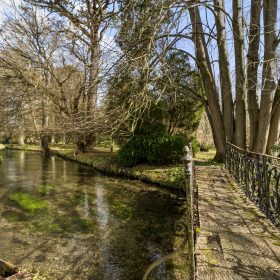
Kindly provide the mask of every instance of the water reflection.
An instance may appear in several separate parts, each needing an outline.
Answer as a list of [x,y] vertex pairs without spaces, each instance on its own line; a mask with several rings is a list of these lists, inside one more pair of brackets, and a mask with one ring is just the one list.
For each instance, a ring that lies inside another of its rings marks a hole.
[[84,201],[83,199],[84,208],[83,206],[84,212],[84,218],[87,219],[89,218],[89,204],[87,191],[85,191],[84,194]]
[[[42,166],[41,171],[41,184],[42,186],[46,186],[48,183],[49,167],[50,163],[50,159],[43,157],[41,157],[42,164],[40,165]],[[51,162],[52,164],[52,161]]]
[[100,230],[104,232],[102,233],[106,233],[106,228],[108,223],[109,217],[109,213],[107,204],[106,204],[104,196],[105,190],[103,186],[99,184],[97,184],[95,189],[96,191],[96,196],[97,214],[98,212],[97,217]]
[[111,257],[110,246],[110,240],[111,234],[110,229],[108,225],[109,221],[109,208],[105,196],[106,188],[105,190],[104,186],[97,183],[95,188],[96,192],[97,217],[99,229],[99,233],[101,238],[100,251],[102,255],[101,263],[104,268],[104,275],[103,279],[110,279],[114,280],[119,279],[119,270],[117,264],[110,261]]
[[20,171],[24,171],[25,165],[25,154],[27,154],[23,151],[19,151],[19,167]]
[[65,182],[67,178],[67,166],[66,161],[63,161],[63,167],[62,168],[63,172],[62,170],[63,178],[64,183]]
[[53,180],[55,180],[56,174],[56,163],[55,165],[56,158],[57,157],[53,156],[51,158],[51,169],[52,173],[51,171],[52,179]]
[[[176,244],[174,225],[178,220],[183,219],[184,205],[179,203],[177,197],[169,192],[146,186],[138,182],[100,176],[87,167],[54,157],[45,160],[39,153],[31,153],[19,151],[7,151],[2,153],[5,161],[0,166],[0,229],[1,233],[0,246],[0,258],[6,259],[16,264],[30,268],[35,267],[41,271],[50,279],[81,279],[136,280],[141,279],[147,266],[155,259],[172,251]],[[170,263],[161,266],[155,271],[154,279],[176,279],[174,266]]]

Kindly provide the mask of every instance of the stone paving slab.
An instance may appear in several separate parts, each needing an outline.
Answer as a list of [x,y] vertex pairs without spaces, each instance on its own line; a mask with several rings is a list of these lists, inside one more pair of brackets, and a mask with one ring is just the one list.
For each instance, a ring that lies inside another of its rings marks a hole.
[[267,279],[276,280],[280,279],[280,230],[275,227],[258,209],[246,196],[239,186],[238,186],[223,167],[217,166],[196,167],[196,175],[198,187],[198,203],[200,219],[200,228],[197,240],[196,254],[197,262],[197,279],[209,280],[228,279],[256,279],[263,280]]

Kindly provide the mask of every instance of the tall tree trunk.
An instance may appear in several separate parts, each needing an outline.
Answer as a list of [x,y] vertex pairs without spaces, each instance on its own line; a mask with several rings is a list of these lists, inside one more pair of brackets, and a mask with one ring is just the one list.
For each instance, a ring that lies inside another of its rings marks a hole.
[[65,131],[62,135],[61,143],[64,144],[66,144],[66,135]]
[[[48,99],[46,96],[42,96],[42,102],[41,100],[42,110],[42,128],[41,143],[41,147],[43,155],[44,156],[49,156],[50,154],[49,144],[50,140],[50,136],[48,131],[49,125],[49,119],[47,105],[48,107]],[[50,82],[49,73],[46,71],[44,71],[45,86],[45,90],[47,91],[49,86],[49,80]]]
[[44,156],[48,156],[50,154],[49,143],[49,136],[47,131],[48,127],[48,120],[47,107],[46,109],[47,102],[46,100],[42,100],[42,104],[41,102],[42,108],[42,127],[41,142],[41,146],[42,152]]
[[25,135],[23,126],[20,126],[19,129],[19,133],[18,144],[20,145],[24,145],[25,143]]
[[193,40],[195,44],[196,52],[197,63],[200,71],[205,92],[207,97],[209,110],[208,113],[209,120],[212,126],[214,140],[217,152],[216,153],[215,160],[220,161],[224,160],[225,152],[225,135],[222,115],[219,103],[219,95],[215,83],[210,62],[204,35],[203,34],[203,29],[198,7],[197,6],[189,7],[189,11],[192,24],[193,36]]
[[250,30],[249,33],[249,46],[247,58],[247,94],[248,110],[250,129],[250,150],[253,150],[255,143],[257,133],[258,123],[258,115],[259,111],[258,98],[258,76],[259,56],[260,32],[260,18],[262,6],[262,0],[251,0]]
[[274,143],[278,142],[280,134],[280,80],[278,80],[278,84],[276,92],[274,98],[272,110],[272,115],[270,123],[270,128],[267,146],[267,153],[270,154],[271,152],[271,148]]
[[[95,114],[97,99],[98,82],[99,76],[99,64],[100,48],[99,43],[98,34],[94,34],[93,36],[91,54],[90,61],[89,78],[89,82],[87,100],[87,110],[90,115]],[[98,32],[97,30],[94,32]]]
[[264,16],[263,14],[264,22],[264,58],[262,78],[262,88],[261,103],[260,107],[258,127],[257,138],[255,147],[254,151],[261,153],[265,153],[266,151],[269,133],[273,100],[276,88],[276,84],[275,80],[276,74],[276,48],[277,42],[276,31],[277,9],[277,0],[264,1]]
[[235,144],[242,148],[245,148],[246,140],[246,112],[245,101],[246,89],[245,70],[244,47],[243,17],[242,14],[241,0],[232,0],[233,16],[233,33],[234,39],[235,61],[236,85],[236,105],[235,112],[236,116],[235,129]]
[[34,142],[38,141],[37,143],[39,142],[40,144],[41,137],[40,139],[40,134],[36,119],[36,117],[34,111],[33,104],[31,107],[31,115],[34,128],[35,132],[35,135],[36,141]]
[[225,134],[228,140],[228,141],[232,142],[233,138],[234,121],[232,91],[232,87],[231,82],[229,61],[228,52],[226,44],[225,16],[224,11],[225,9],[224,4],[224,0],[214,0],[215,10],[215,18],[217,33],[217,41],[219,53],[219,60],[220,76],[221,90],[223,113],[224,126]]
[[51,143],[52,145],[56,144],[56,139],[55,134],[52,134],[51,137]]
[[94,146],[96,145],[96,117],[97,95],[99,79],[99,74],[100,52],[100,39],[98,36],[98,27],[96,26],[92,32],[92,39],[90,51],[91,52],[90,61],[89,74],[88,81],[88,85],[86,88],[87,92],[86,109],[86,122],[91,122],[90,128],[88,129],[82,134],[78,136],[77,146],[78,150],[84,153],[90,150]]

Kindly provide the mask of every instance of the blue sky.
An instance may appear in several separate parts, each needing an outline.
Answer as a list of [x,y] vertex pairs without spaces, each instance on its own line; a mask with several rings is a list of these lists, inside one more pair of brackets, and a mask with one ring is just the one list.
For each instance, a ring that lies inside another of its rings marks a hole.
[[[234,85],[234,70],[235,66],[234,57],[234,46],[232,38],[231,26],[229,17],[227,19],[227,24],[226,28],[227,34],[227,45],[229,53],[230,64],[233,83]],[[243,13],[245,21],[245,58],[246,54],[248,43],[246,35],[247,34],[250,20],[250,6],[251,0],[243,0]],[[219,79],[219,72],[217,51],[217,47],[216,43],[213,39],[209,45],[210,54],[212,58],[213,62],[213,69],[217,82]],[[209,28],[214,28],[214,18],[212,13],[209,9],[201,8],[201,17],[204,23],[211,27]],[[103,50],[110,49],[112,45],[114,48],[114,40],[115,30],[111,29],[106,32],[104,39],[103,46]],[[177,47],[187,51],[194,55],[194,45],[190,40],[182,39],[177,43]],[[5,14],[9,13],[9,0],[0,0],[0,23],[3,19]],[[180,22],[180,27],[184,27],[190,23],[187,12],[186,11]],[[232,13],[232,0],[225,0],[226,11],[231,15]],[[278,1],[278,17],[277,28],[279,31],[280,23],[279,19],[280,11],[280,0],[276,0]],[[260,49],[260,57],[262,57],[263,51],[263,45],[261,42]],[[14,0],[15,4],[19,4],[22,0]],[[259,74],[261,78],[261,66],[260,68]],[[261,40],[263,42],[263,35]]]
[[[234,43],[232,37],[231,19],[227,17],[226,34],[227,32],[227,46],[229,54],[230,66],[231,73],[233,86],[233,94],[234,92],[235,74],[234,72],[235,68],[234,47]],[[244,35],[245,41],[245,61],[248,47],[248,36],[250,20],[250,8],[251,0],[243,0],[243,14],[245,21]],[[219,73],[218,58],[217,45],[215,41],[211,40],[209,47],[210,55],[213,61],[213,71],[215,75],[218,84],[219,78]],[[210,29],[206,28],[205,29],[207,33],[213,28],[215,33],[215,22],[214,17],[211,11],[207,9],[202,7],[200,11],[202,20],[206,25],[210,26]],[[182,40],[178,43],[178,47],[188,51],[189,52],[194,55],[194,47],[193,43],[189,40]],[[232,14],[232,0],[225,0],[225,8],[227,12],[231,17]],[[261,41],[259,52],[261,60],[263,57],[263,27],[261,27]],[[278,1],[278,11],[277,32],[278,34],[280,27],[280,0],[276,0]],[[188,16],[183,20],[181,24],[183,26],[190,22]],[[259,72],[259,80],[261,83],[262,68],[260,63]],[[261,26],[263,25],[263,18],[261,18]]]

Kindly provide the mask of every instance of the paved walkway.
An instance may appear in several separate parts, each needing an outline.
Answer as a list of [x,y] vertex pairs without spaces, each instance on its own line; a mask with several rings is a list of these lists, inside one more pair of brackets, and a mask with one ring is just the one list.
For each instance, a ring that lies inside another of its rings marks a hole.
[[275,280],[280,279],[280,230],[276,229],[268,219],[247,199],[245,195],[229,176],[221,167],[212,166],[210,167],[196,167],[197,180],[199,193],[200,232],[197,241],[197,257],[198,279],[209,280],[226,279],[271,279]]

